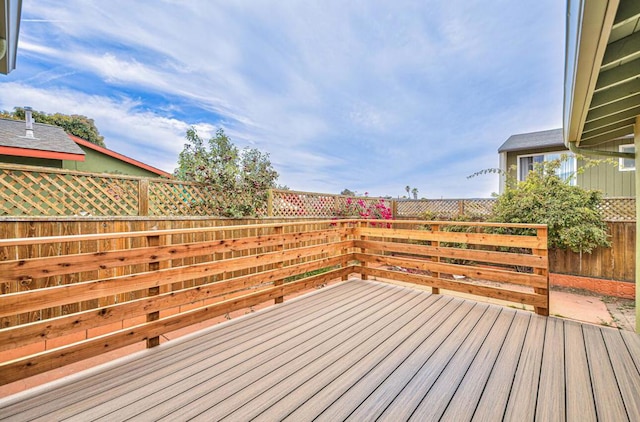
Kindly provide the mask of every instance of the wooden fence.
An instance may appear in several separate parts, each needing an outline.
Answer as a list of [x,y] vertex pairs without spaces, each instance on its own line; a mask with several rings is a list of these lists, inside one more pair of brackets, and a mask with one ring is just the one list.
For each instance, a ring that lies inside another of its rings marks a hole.
[[559,250],[555,249],[550,251],[550,272],[621,281],[634,282],[635,278],[636,223],[628,221],[609,221],[607,223],[611,246],[607,248],[601,247],[595,249],[590,253],[576,253],[569,250]]
[[[442,288],[533,305],[539,314],[548,314],[548,273],[546,228],[542,226],[428,222],[423,221],[375,222],[368,220],[323,220],[134,231],[118,232],[119,225],[97,226],[75,235],[20,237],[0,240],[0,275],[4,289],[0,297],[0,356],[11,356],[11,360],[0,363],[0,385],[139,342],[146,342],[148,348],[158,345],[160,335],[230,312],[272,300],[277,304],[287,295],[356,273],[364,277],[386,277],[433,287],[435,293]],[[529,235],[493,234],[497,230],[524,229],[529,229]],[[43,346],[39,353],[25,352],[35,344]],[[30,232],[33,225],[22,228]]]

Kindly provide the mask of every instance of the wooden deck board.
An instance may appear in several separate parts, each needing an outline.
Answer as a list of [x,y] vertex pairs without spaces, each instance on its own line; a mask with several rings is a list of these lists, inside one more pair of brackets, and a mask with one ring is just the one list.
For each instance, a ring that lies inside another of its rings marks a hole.
[[[410,420],[416,421],[435,420],[440,420],[449,403],[457,392],[459,386],[465,378],[472,379],[475,374],[473,370],[469,375],[469,370],[475,361],[487,366],[486,355],[482,356],[477,360],[482,348],[487,342],[502,343],[502,338],[495,339],[494,335],[503,336],[505,331],[505,323],[509,323],[512,317],[505,316],[502,309],[490,308],[465,342],[461,346],[420,403],[411,416]],[[492,310],[495,316],[491,315]]]
[[634,421],[640,421],[640,377],[633,361],[619,332],[605,329],[602,333],[616,378],[629,420]]
[[596,409],[599,420],[624,421],[628,421],[628,419],[622,398],[616,381],[615,376],[607,351],[602,334],[602,330],[597,327],[589,325],[582,325],[590,371]]
[[0,420],[223,420],[396,420],[518,420],[640,420],[640,338],[632,333],[554,318],[540,317],[527,312],[373,282],[353,280],[217,326],[43,388],[0,400]]
[[[458,319],[457,313],[464,315],[468,312],[469,306],[455,300],[450,302],[432,318],[426,318],[422,321],[416,321],[420,326],[414,331],[405,334],[399,333],[392,338],[388,338],[376,351],[377,353],[366,356],[331,377],[324,377],[322,374],[308,381],[306,386],[310,391],[311,395],[297,397],[294,402],[286,406],[272,406],[268,411],[260,415],[260,419],[266,420],[274,416],[284,418],[294,419],[300,416],[312,414],[320,415],[324,419],[330,419],[334,417],[333,411],[337,408],[340,412],[349,410],[347,406],[357,405],[370,391],[370,383],[366,381],[360,382],[366,377],[385,376],[386,372],[393,369],[387,367],[387,363],[395,364],[405,356],[415,350],[415,342],[423,339],[432,332],[445,322],[447,315],[454,320]],[[364,384],[364,392],[356,387]],[[333,404],[337,405],[322,415]],[[341,402],[335,402],[339,398],[345,399]],[[408,328],[413,330],[414,326]]]
[[[210,334],[206,331],[201,332],[182,341],[165,344],[162,348],[150,349],[135,359],[113,368],[106,369],[100,372],[100,383],[96,385],[94,377],[88,377],[77,382],[66,385],[38,396],[23,400],[7,410],[7,416],[20,412],[27,418],[40,412],[38,406],[47,406],[49,413],[59,409],[61,414],[69,414],[70,406],[78,402],[77,395],[88,388],[92,388],[93,396],[87,400],[99,401],[101,397],[113,397],[112,390],[128,385],[128,389],[136,389],[136,381],[142,380],[145,375],[153,376],[166,376],[166,373],[155,372],[170,367],[170,363],[177,360],[186,365],[198,360],[203,351],[211,351],[217,346],[229,347],[232,342],[254,337],[256,331],[268,331],[281,324],[280,317],[286,312],[290,317],[311,318],[331,310],[371,292],[357,291],[356,286],[347,283],[336,287],[327,292],[328,296],[310,295],[307,302],[294,301],[290,303],[288,309],[273,307],[265,309],[258,319],[258,314],[247,315],[244,319],[228,321],[226,331],[209,339]],[[170,354],[164,350],[168,347],[172,348]]]
[[[406,343],[397,348],[382,361],[351,386],[343,386],[343,393],[349,388],[349,394],[343,394],[326,408],[321,415],[325,420],[334,418],[338,420],[346,418],[353,420],[373,419],[381,413],[402,388],[402,382],[414,373],[415,369],[427,359],[446,338],[447,331],[444,327],[444,322],[457,323],[467,315],[471,308],[470,304],[466,304],[457,300],[450,302],[437,314],[416,331]],[[326,392],[341,385],[340,380],[336,380],[333,385],[327,385]]]
[[[216,419],[233,411],[246,401],[256,396],[270,386],[276,386],[295,374],[296,380],[304,376],[299,373],[306,367],[310,367],[317,372],[325,369],[344,354],[343,350],[348,350],[364,342],[400,329],[408,322],[410,312],[414,309],[427,308],[434,302],[421,295],[399,295],[395,301],[386,300],[384,304],[385,309],[370,308],[365,311],[371,314],[364,318],[358,315],[358,322],[354,324],[348,319],[343,321],[330,332],[325,332],[288,354],[283,354],[283,358],[272,362],[265,362],[261,370],[254,371],[246,377],[235,378],[225,385],[226,391],[220,392],[210,391],[189,404],[189,410],[180,414],[188,418],[198,416],[206,420]],[[377,341],[368,341],[369,347],[364,347],[361,353],[366,356]],[[167,415],[164,419],[171,420],[171,415]],[[193,392],[189,390],[188,395],[193,397]]]
[[518,364],[513,382],[512,387],[504,417],[507,420],[530,421],[534,421],[539,384],[540,373],[547,318],[533,315],[531,320],[529,329],[525,338],[523,347]]
[[[242,376],[255,368],[273,360],[298,347],[303,347],[304,343],[325,331],[340,330],[347,324],[337,325],[335,318],[340,316],[345,321],[356,320],[366,314],[387,306],[387,301],[395,295],[400,296],[409,292],[386,291],[370,300],[352,300],[348,303],[329,312],[324,312],[316,318],[306,320],[301,324],[299,320],[286,320],[274,331],[265,335],[256,332],[251,340],[237,345],[227,345],[223,343],[219,346],[224,349],[217,353],[206,353],[207,357],[189,366],[180,365],[180,371],[174,371],[174,376],[170,377],[154,378],[153,383],[146,383],[145,388],[138,388],[125,395],[91,408],[86,413],[77,415],[85,420],[91,419],[100,413],[104,420],[116,420],[121,417],[141,414],[145,412],[152,414],[168,412],[190,405],[201,394],[223,387],[227,380]],[[322,342],[321,338],[316,343]]]
[[469,406],[469,402],[473,404],[478,403],[483,392],[492,370],[518,314],[514,311],[505,309],[501,313],[499,317],[463,379],[457,384],[455,393],[444,410],[442,416],[442,420],[471,420],[475,410],[475,406]]
[[565,322],[565,353],[566,359],[565,364],[566,384],[565,388],[566,394],[566,419],[569,421],[582,421],[586,422],[597,421],[597,417],[594,400],[589,371],[584,370],[588,365],[584,338],[581,324],[574,322]]
[[[360,356],[365,356],[371,353],[372,348],[380,344],[380,336],[385,334],[381,331],[377,331],[373,333],[367,333],[365,337],[359,336],[363,339],[353,339],[343,347],[337,348],[328,354],[301,369],[296,375],[294,379],[283,380],[266,388],[253,398],[243,402],[232,412],[225,416],[230,420],[242,420],[254,418],[266,410],[285,398],[289,401],[293,401],[293,395],[306,388],[309,384],[318,386],[324,383],[333,376],[337,376],[343,372],[342,362]],[[432,296],[429,303],[421,304],[422,309],[414,308],[411,313],[407,312],[406,317],[425,316],[425,318],[440,314],[442,308],[450,302],[450,298]],[[396,332],[398,327],[394,324],[387,332]],[[418,322],[424,325],[425,319]]]
[[551,318],[547,320],[541,367],[540,379],[539,383],[544,388],[540,388],[538,393],[535,417],[536,421],[545,422],[551,420],[561,422],[565,421],[565,364],[564,335],[563,322],[555,318]]
[[[428,361],[423,364],[408,381],[400,393],[383,412],[380,418],[384,420],[408,420],[422,400],[424,395],[432,386],[471,334],[474,328],[485,329],[487,324],[484,317],[490,307],[484,304],[476,304],[460,323],[455,326],[456,336],[449,335],[433,354]],[[491,307],[488,318],[495,319],[499,310],[495,307]],[[453,331],[454,325],[450,325],[448,331]]]
[[[482,394],[471,419],[477,421],[492,421],[501,420],[504,416],[524,343],[531,320],[531,313],[518,312],[516,316],[498,357],[494,364]],[[465,399],[461,397],[462,405],[472,407]]]

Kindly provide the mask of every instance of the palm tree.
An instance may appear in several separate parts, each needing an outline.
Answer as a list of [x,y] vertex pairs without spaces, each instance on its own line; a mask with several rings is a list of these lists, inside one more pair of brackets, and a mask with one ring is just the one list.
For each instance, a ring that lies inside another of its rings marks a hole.
[[414,187],[411,191],[412,195],[413,193],[414,200],[417,200],[418,192],[418,188],[416,188]]
[[410,200],[410,193],[411,189],[409,185],[408,184],[405,188],[405,189],[407,193],[407,196]]

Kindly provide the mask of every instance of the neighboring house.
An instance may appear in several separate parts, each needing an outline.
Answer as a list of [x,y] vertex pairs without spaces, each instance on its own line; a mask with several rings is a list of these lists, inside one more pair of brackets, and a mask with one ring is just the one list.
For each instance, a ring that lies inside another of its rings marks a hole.
[[[635,161],[622,158],[617,159],[601,157],[605,162],[592,166],[585,167],[585,162],[578,158],[565,146],[562,128],[544,131],[512,135],[502,144],[498,150],[500,157],[500,169],[520,181],[524,180],[536,163],[558,159],[565,155],[566,159],[558,170],[558,174],[561,178],[569,180],[572,185],[577,185],[589,190],[599,190],[607,197],[635,197]],[[623,137],[607,144],[601,149],[611,151],[634,152],[633,138]],[[505,177],[501,174],[500,187],[500,193],[504,192]]]
[[67,134],[61,127],[39,123],[31,123],[32,130],[26,129],[30,126],[23,121],[0,119],[0,163],[49,167],[97,173],[111,173],[127,175],[150,177],[171,177],[171,174],[106,148],[101,147],[75,136]]
[[171,178],[171,174],[116,152],[92,143],[73,135],[67,136],[78,145],[85,154],[85,161],[73,161],[75,160],[64,161],[63,168],[67,169],[98,173],[113,173],[149,177],[162,177]]
[[62,128],[46,124],[32,123],[31,127],[23,121],[0,119],[0,162],[5,163],[63,168],[63,161],[82,161],[86,158],[84,151],[72,140]]

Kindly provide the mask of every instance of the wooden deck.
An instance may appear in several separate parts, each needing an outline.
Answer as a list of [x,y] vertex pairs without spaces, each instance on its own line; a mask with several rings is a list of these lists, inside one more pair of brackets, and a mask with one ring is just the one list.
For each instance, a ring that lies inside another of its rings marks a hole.
[[177,420],[328,420],[407,420],[494,421],[499,420],[588,421],[640,421],[640,338],[633,333],[554,318],[541,317],[527,312],[377,282],[352,280],[240,318],[66,379],[0,401],[0,420]]

